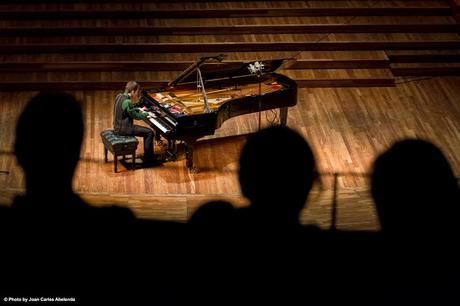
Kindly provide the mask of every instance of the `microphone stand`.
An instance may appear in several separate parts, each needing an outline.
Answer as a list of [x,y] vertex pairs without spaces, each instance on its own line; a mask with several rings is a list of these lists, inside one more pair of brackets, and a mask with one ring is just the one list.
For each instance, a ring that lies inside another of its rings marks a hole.
[[331,225],[330,229],[331,231],[335,231],[337,230],[336,226],[337,210],[337,193],[338,177],[338,173],[334,173],[333,184],[333,198],[332,202],[331,221]]
[[261,73],[257,73],[258,83],[258,88],[259,92],[258,99],[258,131],[262,130],[261,129],[261,95]]
[[260,132],[261,128],[261,102],[262,104],[261,97],[261,93],[262,95],[261,88],[261,84],[264,66],[264,64],[260,62],[256,61],[256,62],[249,64],[248,68],[251,74],[255,74],[257,78],[258,84],[258,129]]

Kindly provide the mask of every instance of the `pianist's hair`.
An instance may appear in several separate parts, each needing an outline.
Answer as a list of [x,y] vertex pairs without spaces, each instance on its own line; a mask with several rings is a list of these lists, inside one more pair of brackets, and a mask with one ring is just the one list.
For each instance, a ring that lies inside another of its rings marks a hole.
[[125,92],[128,93],[134,90],[134,91],[138,89],[141,86],[135,81],[132,80],[128,82],[127,83],[125,87]]

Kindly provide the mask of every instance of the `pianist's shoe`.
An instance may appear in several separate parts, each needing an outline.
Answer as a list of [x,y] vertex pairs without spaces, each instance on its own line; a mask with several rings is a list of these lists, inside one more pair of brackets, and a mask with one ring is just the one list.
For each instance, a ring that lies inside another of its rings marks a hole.
[[165,154],[158,154],[160,155],[156,155],[156,159],[158,163],[163,163],[171,161],[172,159],[169,155]]
[[155,146],[161,147],[164,148],[168,148],[168,142],[161,139],[156,139],[155,142]]

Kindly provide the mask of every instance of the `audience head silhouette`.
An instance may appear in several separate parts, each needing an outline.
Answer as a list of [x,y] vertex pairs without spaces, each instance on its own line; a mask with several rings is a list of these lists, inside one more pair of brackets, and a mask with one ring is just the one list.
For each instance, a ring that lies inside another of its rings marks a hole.
[[79,159],[84,127],[81,106],[72,95],[60,92],[50,92],[48,93],[40,93],[31,99],[18,119],[16,130],[16,139],[14,149],[18,162],[25,172],[27,193],[46,193],[53,189],[53,194],[71,191],[72,179]]
[[452,225],[449,219],[459,216],[453,211],[458,211],[459,199],[459,188],[453,172],[447,160],[439,148],[429,142],[415,139],[408,139],[396,143],[387,151],[378,157],[374,164],[374,171],[372,177],[372,193],[380,220],[382,231],[399,233],[437,229]]
[[223,228],[227,227],[232,223],[233,219],[234,207],[230,203],[223,201],[210,201],[204,205],[200,206],[194,213],[191,217],[189,221],[190,224],[205,227],[219,228]]
[[250,136],[242,150],[240,157],[239,179],[243,195],[251,201],[251,207],[265,214],[273,215],[279,221],[298,219],[299,214],[304,206],[315,177],[315,162],[313,154],[307,142],[301,135],[287,127],[279,126],[273,126],[262,130]]

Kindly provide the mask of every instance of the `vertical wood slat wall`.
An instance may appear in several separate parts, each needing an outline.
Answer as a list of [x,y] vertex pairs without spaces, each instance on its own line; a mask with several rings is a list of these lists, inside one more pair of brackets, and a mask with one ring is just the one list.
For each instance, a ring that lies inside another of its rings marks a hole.
[[26,1],[15,4],[0,4],[1,25],[0,34],[0,70],[4,77],[0,85],[0,90],[35,90],[55,88],[74,90],[115,89],[128,79],[136,79],[150,86],[164,85],[183,69],[184,63],[189,64],[203,55],[225,53],[227,61],[240,61],[289,57],[298,61],[292,65],[286,65],[281,72],[297,80],[301,87],[372,86],[394,86],[395,78],[404,76],[458,75],[458,55],[460,48],[460,42],[452,9],[448,1],[339,1],[263,1],[241,2],[209,1],[142,1],[136,4],[120,1],[96,3],[77,1],[61,4],[51,2],[38,4]]

